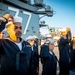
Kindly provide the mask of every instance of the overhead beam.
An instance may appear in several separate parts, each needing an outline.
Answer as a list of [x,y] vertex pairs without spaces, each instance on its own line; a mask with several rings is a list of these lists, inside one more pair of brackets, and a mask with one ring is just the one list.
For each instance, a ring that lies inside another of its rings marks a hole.
[[39,9],[35,7],[35,6],[27,4],[27,3],[22,2],[18,0],[2,0],[1,4],[2,3],[4,3],[9,5],[18,7],[25,10],[32,12],[34,12],[38,10]]

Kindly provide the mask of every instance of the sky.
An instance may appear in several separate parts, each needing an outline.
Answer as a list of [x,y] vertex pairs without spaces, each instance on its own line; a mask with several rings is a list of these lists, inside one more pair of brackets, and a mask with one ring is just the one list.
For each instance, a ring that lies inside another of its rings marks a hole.
[[64,28],[69,27],[71,30],[72,36],[75,35],[75,0],[44,0],[44,4],[49,5],[50,5],[54,12],[53,16],[51,17],[46,17],[46,16],[41,19],[42,22],[44,20],[46,23],[47,25],[48,23],[49,27],[57,27]]

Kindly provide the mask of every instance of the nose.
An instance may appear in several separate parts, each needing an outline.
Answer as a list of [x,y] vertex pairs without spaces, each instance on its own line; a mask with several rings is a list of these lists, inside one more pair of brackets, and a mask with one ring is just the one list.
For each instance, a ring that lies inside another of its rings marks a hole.
[[16,30],[20,32],[23,30],[19,28]]

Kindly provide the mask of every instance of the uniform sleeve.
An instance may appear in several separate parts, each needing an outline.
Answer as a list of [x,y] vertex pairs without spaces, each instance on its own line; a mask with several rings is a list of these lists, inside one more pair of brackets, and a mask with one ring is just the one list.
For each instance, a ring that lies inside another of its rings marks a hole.
[[61,38],[59,44],[58,45],[59,51],[64,49],[65,47],[68,43],[68,39]]
[[61,38],[59,44],[62,45],[68,44],[68,39]]
[[4,18],[4,21],[3,19],[1,20],[0,18],[0,32],[4,29],[7,22],[7,19]]

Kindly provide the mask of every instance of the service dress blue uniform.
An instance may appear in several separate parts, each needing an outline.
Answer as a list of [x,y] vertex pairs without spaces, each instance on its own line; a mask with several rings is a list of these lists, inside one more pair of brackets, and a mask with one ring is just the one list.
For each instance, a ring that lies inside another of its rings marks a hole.
[[43,68],[42,75],[56,75],[57,63],[57,58],[53,52],[52,53],[52,54],[49,53],[49,49],[48,44],[44,44],[41,48],[40,56]]
[[60,75],[69,75],[70,63],[70,53],[69,52],[70,48],[68,44],[68,42],[69,44],[68,39],[64,39],[62,36],[61,38],[58,45],[59,51],[59,63],[60,71]]
[[0,71],[0,75],[9,75],[13,74],[14,75],[14,74],[21,75],[28,75],[30,61],[31,55],[31,48],[30,44],[25,41],[22,41],[22,50],[20,51],[19,47],[12,41],[11,41],[8,39],[0,39],[0,57],[1,55],[0,60],[0,65],[1,63]]

